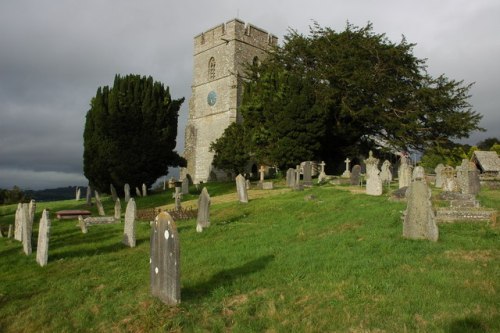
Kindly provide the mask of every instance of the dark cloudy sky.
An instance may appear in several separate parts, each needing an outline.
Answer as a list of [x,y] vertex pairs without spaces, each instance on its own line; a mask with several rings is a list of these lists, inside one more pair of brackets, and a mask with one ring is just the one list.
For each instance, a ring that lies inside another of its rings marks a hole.
[[391,40],[397,42],[404,34],[408,41],[417,44],[414,53],[421,58],[427,58],[428,71],[435,76],[442,73],[453,79],[475,82],[470,103],[484,116],[482,126],[489,130],[485,133],[473,133],[468,143],[475,143],[487,137],[500,137],[500,0],[378,0],[322,1],[310,0],[246,1],[214,0],[210,1],[188,0],[176,1],[156,0],[1,0],[0,5],[0,188],[10,188],[14,185],[34,189],[86,184],[82,169],[83,142],[82,135],[90,100],[95,94],[97,87],[111,84],[116,73],[149,75],[169,86],[174,98],[187,97],[181,110],[177,150],[182,153],[188,102],[191,92],[193,37],[207,29],[236,17],[260,27],[282,38],[290,27],[306,34],[312,21],[342,31],[347,21],[360,27],[372,21],[376,33],[386,33]]

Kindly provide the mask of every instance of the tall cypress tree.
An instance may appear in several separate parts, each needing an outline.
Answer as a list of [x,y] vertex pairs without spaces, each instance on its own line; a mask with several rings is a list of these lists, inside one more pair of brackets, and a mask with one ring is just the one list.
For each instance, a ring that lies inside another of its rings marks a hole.
[[102,192],[108,192],[110,183],[118,189],[123,189],[123,184],[128,183],[132,188],[141,186],[144,182],[149,188],[159,176],[166,175],[169,166],[185,165],[185,161],[174,151],[176,144],[178,112],[185,98],[172,100],[169,89],[159,82],[155,82],[152,77],[130,75],[123,77],[116,75],[112,87],[99,87],[95,96],[91,101],[91,106],[86,116],[86,122],[84,132],[84,173],[92,186]]

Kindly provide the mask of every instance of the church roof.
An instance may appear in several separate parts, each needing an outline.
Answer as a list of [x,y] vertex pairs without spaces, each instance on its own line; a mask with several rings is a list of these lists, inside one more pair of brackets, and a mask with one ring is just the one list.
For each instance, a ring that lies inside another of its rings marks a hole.
[[474,151],[473,155],[472,160],[477,163],[480,168],[483,172],[500,172],[500,159],[495,151]]

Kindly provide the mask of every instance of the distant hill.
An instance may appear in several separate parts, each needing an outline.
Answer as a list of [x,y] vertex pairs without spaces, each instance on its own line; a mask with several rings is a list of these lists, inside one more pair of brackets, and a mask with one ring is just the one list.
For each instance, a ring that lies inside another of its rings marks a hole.
[[[77,186],[67,186],[69,187],[64,187],[52,189],[36,190],[26,190],[25,193],[29,196],[37,201],[53,201],[62,200],[75,199],[76,190]],[[82,190],[81,195],[82,198],[86,195],[86,187],[80,186]]]

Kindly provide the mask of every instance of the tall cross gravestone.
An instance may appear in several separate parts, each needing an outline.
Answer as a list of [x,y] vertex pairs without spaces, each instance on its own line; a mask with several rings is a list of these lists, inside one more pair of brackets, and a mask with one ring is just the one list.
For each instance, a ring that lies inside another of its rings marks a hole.
[[44,208],[40,221],[38,235],[37,247],[36,260],[39,265],[43,267],[43,266],[47,265],[48,259],[48,250],[49,246],[50,230],[51,222],[49,216],[49,212]]
[[327,177],[325,172],[325,168],[326,164],[323,160],[320,164],[321,169],[320,173],[318,177],[318,183],[320,184],[326,181]]
[[312,180],[312,165],[310,161],[306,161],[304,164],[303,169],[303,185],[306,186],[311,186],[313,185]]
[[412,182],[406,192],[407,202],[407,208],[404,215],[403,232],[403,237],[411,239],[426,239],[437,242],[439,234],[430,199],[431,195],[431,192],[425,182],[419,179]]
[[260,178],[260,179],[261,184],[264,180],[265,173],[265,169],[264,165],[261,165],[260,170],[259,168]]
[[123,243],[127,246],[132,247],[136,247],[135,225],[136,211],[136,205],[135,201],[132,197],[127,204],[125,215],[124,232]]
[[127,182],[124,186],[124,200],[127,204],[130,199],[130,186]]
[[236,177],[236,184],[239,202],[244,203],[248,203],[248,195],[246,187],[246,181],[244,177],[240,174]]
[[95,197],[96,205],[98,212],[99,215],[101,216],[105,216],[105,213],[104,208],[101,201],[100,196],[98,192],[99,191],[95,191]]
[[206,188],[207,187],[204,187],[199,197],[198,202],[197,228],[196,226],[197,233],[198,232],[202,232],[204,228],[206,228],[210,226],[210,222],[209,218],[210,212],[210,204],[211,202],[210,197]]
[[350,178],[351,175],[350,170],[350,165],[349,167],[351,160],[348,158],[347,157],[345,161],[344,161],[346,164],[346,168],[341,177],[344,178]]
[[157,297],[163,302],[168,305],[174,305],[179,304],[181,300],[180,277],[180,241],[175,223],[171,216],[167,212],[162,212],[156,217],[151,229],[150,244],[150,276],[151,292],[153,296]]

